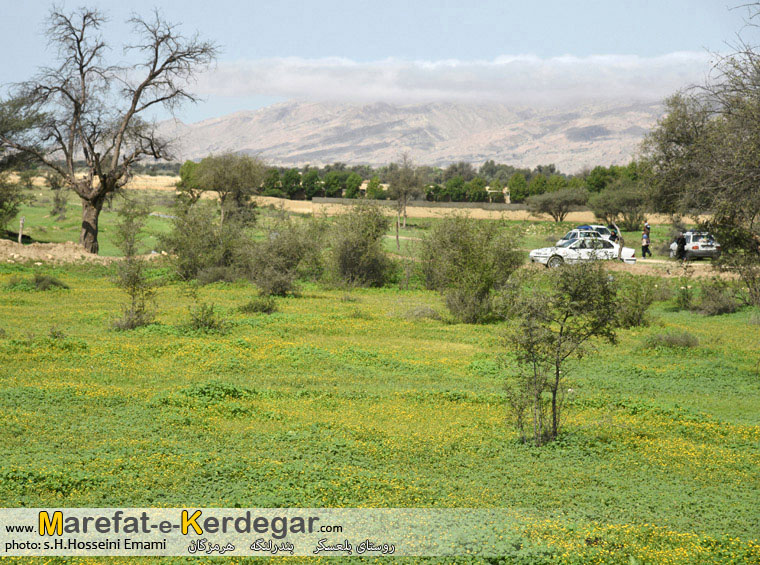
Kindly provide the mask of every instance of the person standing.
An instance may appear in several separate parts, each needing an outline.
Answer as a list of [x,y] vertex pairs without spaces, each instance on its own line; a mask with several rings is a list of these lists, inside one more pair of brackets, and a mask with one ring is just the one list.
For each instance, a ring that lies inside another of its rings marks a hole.
[[648,254],[651,258],[652,254],[650,248],[650,240],[649,233],[645,230],[642,234],[642,258],[646,258]]
[[683,232],[680,232],[676,240],[677,249],[676,252],[676,258],[680,260],[685,260],[686,254],[685,248],[686,244],[686,240]]
[[651,232],[651,228],[650,225],[646,219],[645,218],[644,230],[648,236],[649,236]]
[[614,224],[611,223],[607,226],[611,233],[609,239],[609,240],[613,242],[617,242],[619,238],[618,235],[617,230]]

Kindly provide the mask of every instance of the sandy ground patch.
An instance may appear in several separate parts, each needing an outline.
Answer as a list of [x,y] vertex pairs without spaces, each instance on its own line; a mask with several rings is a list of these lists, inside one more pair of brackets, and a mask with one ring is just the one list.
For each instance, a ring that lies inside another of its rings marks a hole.
[[[108,264],[122,259],[119,257],[110,257],[94,255],[87,252],[78,244],[73,242],[59,243],[43,243],[21,244],[10,240],[0,239],[0,262],[11,263],[25,263],[29,262],[42,263],[85,263]],[[158,258],[161,254],[152,254],[142,256],[147,259]]]

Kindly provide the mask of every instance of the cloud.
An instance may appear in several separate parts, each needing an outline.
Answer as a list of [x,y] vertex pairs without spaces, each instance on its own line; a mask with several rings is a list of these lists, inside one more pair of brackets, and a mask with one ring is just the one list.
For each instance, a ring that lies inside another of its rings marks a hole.
[[584,101],[659,100],[680,88],[703,81],[710,67],[710,57],[707,53],[677,52],[653,57],[643,57],[632,55],[597,55],[585,57],[567,56],[544,58],[529,55],[501,56],[491,60],[461,60],[415,61],[392,59],[369,62],[359,62],[344,58],[276,58],[220,63],[217,68],[199,77],[196,91],[205,96],[272,96],[320,101],[325,100],[368,102],[373,101],[411,103],[441,101],[464,102],[499,102],[523,105],[576,103]]

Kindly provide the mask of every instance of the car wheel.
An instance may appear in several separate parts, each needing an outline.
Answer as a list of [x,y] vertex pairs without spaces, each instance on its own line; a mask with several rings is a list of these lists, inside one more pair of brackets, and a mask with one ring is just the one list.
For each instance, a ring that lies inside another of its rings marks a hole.
[[547,262],[547,267],[549,268],[553,268],[560,267],[564,262],[563,258],[559,256],[555,255],[550,258]]

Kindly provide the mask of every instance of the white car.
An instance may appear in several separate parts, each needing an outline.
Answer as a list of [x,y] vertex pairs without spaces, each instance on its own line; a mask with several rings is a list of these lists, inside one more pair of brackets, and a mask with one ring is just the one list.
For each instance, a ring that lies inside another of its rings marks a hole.
[[[713,259],[719,257],[721,250],[721,246],[717,243],[712,235],[706,232],[696,232],[688,231],[684,232],[685,244],[685,259],[689,260],[707,257]],[[670,246],[670,257],[675,258],[677,254],[677,242],[674,241]]]
[[[565,263],[576,263],[597,260],[613,260],[618,259],[619,245],[606,239],[596,238],[583,238],[572,240],[567,240],[556,246],[532,250],[529,255],[531,262],[544,264],[550,268],[557,267]],[[620,259],[627,263],[635,263],[635,249],[623,247]]]
[[607,227],[600,225],[583,225],[585,226],[580,226],[566,233],[557,243],[557,246],[566,241],[584,238],[594,238],[611,239],[612,233]]

